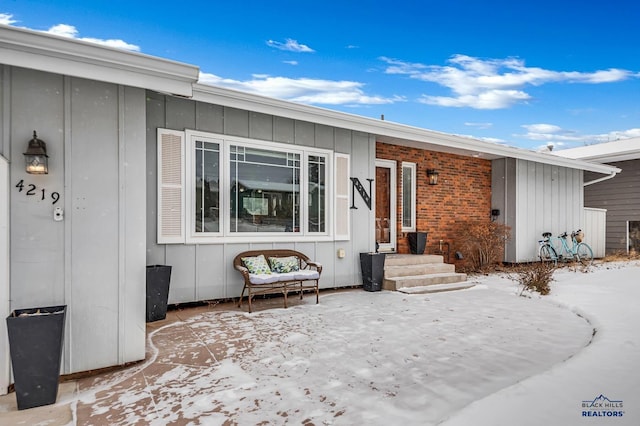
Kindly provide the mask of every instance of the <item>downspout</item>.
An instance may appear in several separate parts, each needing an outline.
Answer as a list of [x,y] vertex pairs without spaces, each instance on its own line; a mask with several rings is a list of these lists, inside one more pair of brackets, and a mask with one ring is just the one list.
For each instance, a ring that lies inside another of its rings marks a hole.
[[603,181],[608,180],[616,176],[617,174],[617,172],[613,171],[615,172],[611,172],[608,176],[606,176],[587,182],[583,183],[583,187],[585,187],[592,184],[598,183]]

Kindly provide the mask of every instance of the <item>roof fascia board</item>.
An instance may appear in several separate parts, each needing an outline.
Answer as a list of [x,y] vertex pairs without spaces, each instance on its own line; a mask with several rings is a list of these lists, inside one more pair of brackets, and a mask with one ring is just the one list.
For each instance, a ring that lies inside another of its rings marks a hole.
[[561,150],[554,153],[555,155],[582,160],[590,162],[595,162],[604,163],[640,159],[640,137],[625,139],[568,149]]
[[204,102],[268,114],[378,135],[382,137],[442,146],[467,151],[470,156],[491,156],[495,158],[513,158],[606,174],[621,171],[614,167],[561,157],[498,144],[481,141],[470,138],[442,133],[410,126],[340,112],[281,100],[220,87],[212,86],[198,83],[194,85],[193,99]]
[[65,75],[155,90],[161,92],[190,97],[192,93],[193,84],[198,80],[199,68],[195,66],[104,46],[82,41],[4,25],[0,25],[0,62],[8,65],[39,70]]
[[604,163],[625,161],[634,160],[640,158],[640,154],[637,152],[631,152],[629,153],[623,153],[585,157],[581,157],[580,159],[585,161],[594,162]]

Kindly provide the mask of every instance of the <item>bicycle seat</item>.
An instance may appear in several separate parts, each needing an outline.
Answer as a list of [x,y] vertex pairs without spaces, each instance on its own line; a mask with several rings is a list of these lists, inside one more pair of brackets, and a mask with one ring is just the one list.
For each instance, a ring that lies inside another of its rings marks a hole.
[[548,238],[551,237],[552,233],[550,232],[546,232],[542,233],[542,235],[544,238]]
[[567,234],[566,230],[563,234],[559,235],[560,238],[566,238],[568,234]]

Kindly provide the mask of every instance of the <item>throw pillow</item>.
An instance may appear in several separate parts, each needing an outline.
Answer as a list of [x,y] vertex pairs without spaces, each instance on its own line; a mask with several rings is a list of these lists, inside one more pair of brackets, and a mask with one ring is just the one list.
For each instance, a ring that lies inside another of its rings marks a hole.
[[242,260],[245,265],[251,274],[271,274],[271,270],[263,254],[256,257],[243,257]]
[[293,256],[288,257],[273,257],[269,258],[270,263],[272,271],[278,273],[285,273],[297,271],[299,270],[299,263],[297,257]]

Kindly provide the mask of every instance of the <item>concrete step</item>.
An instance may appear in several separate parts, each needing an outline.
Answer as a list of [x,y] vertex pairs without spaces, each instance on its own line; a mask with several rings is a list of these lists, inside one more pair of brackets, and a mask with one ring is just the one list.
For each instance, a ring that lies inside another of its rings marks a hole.
[[423,294],[441,292],[451,291],[462,290],[474,287],[475,284],[468,283],[463,283],[439,284],[425,286],[411,287],[400,288],[396,291],[408,294]]
[[406,265],[390,266],[385,263],[384,274],[384,278],[389,278],[426,275],[430,274],[447,273],[455,272],[455,265],[443,263],[428,263],[412,265]]
[[394,291],[402,288],[417,287],[444,284],[450,284],[464,282],[466,281],[466,274],[462,273],[457,273],[450,272],[446,273],[442,273],[413,276],[390,278],[384,278],[382,288],[386,290],[390,290]]
[[443,263],[443,256],[439,255],[424,255],[402,254],[387,254],[385,257],[385,266],[392,266],[413,265],[420,264],[439,263]]

